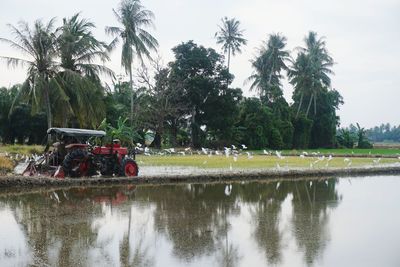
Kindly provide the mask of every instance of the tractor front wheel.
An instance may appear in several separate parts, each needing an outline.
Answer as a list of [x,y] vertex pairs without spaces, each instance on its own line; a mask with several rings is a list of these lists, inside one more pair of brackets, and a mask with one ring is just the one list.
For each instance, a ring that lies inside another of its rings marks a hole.
[[132,177],[137,176],[139,171],[139,170],[138,166],[134,160],[130,159],[123,159],[122,164],[121,162],[120,174],[121,176]]

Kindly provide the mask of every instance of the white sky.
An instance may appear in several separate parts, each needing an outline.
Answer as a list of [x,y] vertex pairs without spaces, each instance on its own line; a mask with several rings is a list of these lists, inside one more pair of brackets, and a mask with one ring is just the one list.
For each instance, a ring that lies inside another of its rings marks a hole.
[[[243,85],[244,81],[252,72],[249,60],[255,55],[256,50],[271,32],[279,32],[287,37],[289,51],[303,44],[303,39],[309,30],[317,31],[320,36],[325,36],[328,49],[337,63],[334,67],[335,76],[332,77],[332,85],[343,95],[345,103],[339,112],[343,126],[357,122],[363,126],[370,127],[386,122],[399,125],[400,119],[400,0],[250,0],[246,1],[240,0],[142,0],[143,5],[154,12],[156,29],[151,31],[160,43],[159,51],[165,63],[173,59],[171,48],[183,42],[193,40],[197,43],[221,51],[214,41],[214,35],[222,17],[234,17],[240,21],[248,42],[242,53],[231,60],[231,70],[236,77],[233,85],[242,88],[246,95],[250,95],[247,85]],[[64,17],[69,17],[78,12],[96,24],[95,36],[99,39],[109,42],[112,38],[104,34],[104,27],[118,25],[111,10],[118,7],[119,0],[70,0],[66,1],[52,0],[0,0],[0,37],[12,38],[6,24],[10,23],[16,25],[19,20],[24,20],[30,23],[39,18],[46,21],[52,17],[58,17],[58,26]],[[9,70],[5,63],[0,63],[0,86],[8,86],[24,80],[25,73],[23,69]],[[112,55],[112,61],[107,65],[117,73],[124,73],[120,66],[120,50],[116,50]],[[18,52],[1,43],[0,48],[0,56],[21,56]],[[285,82],[284,94],[287,100],[291,102],[292,87]]]

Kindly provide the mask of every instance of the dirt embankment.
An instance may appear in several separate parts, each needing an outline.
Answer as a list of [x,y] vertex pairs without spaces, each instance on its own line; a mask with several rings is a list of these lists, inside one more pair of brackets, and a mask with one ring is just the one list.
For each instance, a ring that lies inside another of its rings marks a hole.
[[150,174],[139,176],[134,178],[120,177],[104,178],[100,177],[84,178],[75,179],[71,178],[59,179],[44,177],[4,177],[0,178],[0,189],[13,188],[18,189],[41,187],[53,187],[86,186],[134,184],[159,184],[182,183],[200,183],[213,182],[246,181],[259,180],[282,179],[311,178],[328,178],[342,176],[360,176],[371,175],[394,174],[400,174],[400,165],[394,166],[385,166],[354,168],[332,169],[300,169],[278,170],[254,170],[254,169],[226,171],[215,171],[196,172],[191,174],[187,173],[177,172],[155,174],[150,172]]

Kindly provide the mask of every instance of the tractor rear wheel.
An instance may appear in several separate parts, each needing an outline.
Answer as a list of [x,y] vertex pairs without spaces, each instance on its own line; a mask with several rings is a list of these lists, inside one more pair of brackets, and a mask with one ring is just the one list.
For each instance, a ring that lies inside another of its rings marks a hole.
[[76,149],[66,155],[64,160],[63,163],[63,169],[66,175],[66,176],[75,177],[79,177],[83,176],[87,173],[89,168],[89,164],[87,160],[86,159],[88,155],[87,151],[85,151],[80,149]]
[[133,177],[138,175],[139,171],[139,170],[138,166],[134,160],[127,158],[128,159],[123,159],[121,163],[120,174],[120,176]]

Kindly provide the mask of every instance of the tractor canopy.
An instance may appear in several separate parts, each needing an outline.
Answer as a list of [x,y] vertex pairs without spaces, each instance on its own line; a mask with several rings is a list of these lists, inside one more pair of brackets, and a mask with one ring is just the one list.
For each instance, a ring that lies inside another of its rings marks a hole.
[[69,128],[50,128],[47,130],[47,134],[51,135],[52,134],[57,134],[70,137],[81,138],[99,137],[103,137],[107,134],[104,131],[96,130],[83,129]]

